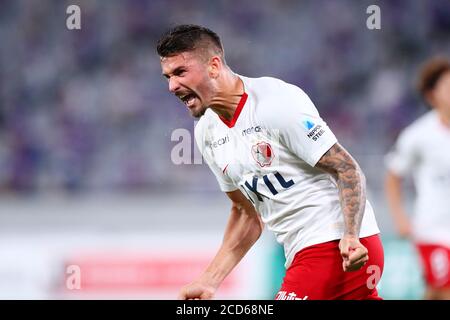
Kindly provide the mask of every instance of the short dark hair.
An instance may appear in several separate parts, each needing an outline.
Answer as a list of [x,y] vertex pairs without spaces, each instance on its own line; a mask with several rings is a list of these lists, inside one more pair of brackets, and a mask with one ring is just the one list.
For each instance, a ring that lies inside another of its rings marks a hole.
[[443,74],[450,71],[450,62],[447,58],[441,57],[435,57],[426,61],[422,66],[419,74],[417,87],[422,96],[426,101],[426,95],[432,91]]
[[193,51],[197,49],[212,49],[224,59],[224,50],[219,36],[211,30],[202,26],[190,24],[185,24],[183,25],[179,25],[166,32],[159,40],[157,44],[157,51],[160,57],[168,57],[184,52]]

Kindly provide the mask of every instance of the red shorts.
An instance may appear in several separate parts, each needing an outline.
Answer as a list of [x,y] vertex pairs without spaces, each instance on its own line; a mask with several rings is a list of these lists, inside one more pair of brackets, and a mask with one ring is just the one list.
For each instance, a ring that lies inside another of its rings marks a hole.
[[275,297],[276,300],[359,300],[363,299],[380,300],[376,287],[382,275],[384,264],[384,254],[382,244],[378,234],[360,239],[360,241],[368,250],[369,260],[360,270],[351,272],[344,272],[342,266],[342,259],[339,248],[339,240],[332,241],[310,246],[303,249],[296,254],[292,263],[287,270],[280,290]]
[[416,246],[417,249],[421,258],[422,265],[425,281],[428,286],[436,289],[445,288],[450,288],[450,249],[444,246],[435,244],[427,244],[417,243]]

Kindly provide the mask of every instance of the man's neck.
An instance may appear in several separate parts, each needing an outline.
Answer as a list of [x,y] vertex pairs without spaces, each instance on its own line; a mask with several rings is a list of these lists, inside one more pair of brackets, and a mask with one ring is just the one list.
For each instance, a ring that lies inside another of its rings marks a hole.
[[241,79],[237,75],[230,71],[223,74],[223,78],[219,84],[219,87],[210,105],[210,108],[219,115],[229,121],[232,119],[238,104],[244,92],[244,85]]

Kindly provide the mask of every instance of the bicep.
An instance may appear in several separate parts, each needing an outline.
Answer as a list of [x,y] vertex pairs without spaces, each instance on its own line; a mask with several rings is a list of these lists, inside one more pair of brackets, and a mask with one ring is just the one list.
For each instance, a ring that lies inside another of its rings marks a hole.
[[320,159],[315,166],[316,167],[333,175],[338,175],[349,171],[350,170],[358,170],[359,166],[353,158],[344,147],[342,147],[339,143],[335,143]]
[[233,212],[239,215],[243,215],[249,217],[253,220],[258,221],[259,224],[263,225],[263,223],[260,216],[251,202],[246,198],[242,192],[239,189],[237,190],[226,193],[232,202],[232,212]]
[[238,188],[237,190],[226,192],[227,196],[228,196],[232,203],[233,208],[250,210],[255,210],[253,205],[252,204],[243,194]]
[[227,195],[232,202],[232,206],[230,218],[228,224],[227,230],[231,229],[238,224],[238,221],[240,221],[244,224],[251,222],[252,225],[258,227],[260,233],[264,227],[264,223],[251,202],[244,196],[240,190],[234,190],[236,191],[227,192],[226,191]]

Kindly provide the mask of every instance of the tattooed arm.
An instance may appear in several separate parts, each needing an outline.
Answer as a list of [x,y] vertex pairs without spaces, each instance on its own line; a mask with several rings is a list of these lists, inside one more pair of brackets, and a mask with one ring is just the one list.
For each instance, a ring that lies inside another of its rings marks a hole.
[[352,157],[339,143],[335,143],[322,157],[315,166],[333,175],[337,180],[341,205],[344,217],[344,234],[339,245],[343,259],[343,267],[344,271],[354,271],[360,269],[368,260],[367,250],[359,241],[359,234],[362,220],[364,213],[366,200],[365,181],[365,177],[356,161]]
[[361,223],[364,212],[366,200],[365,183],[365,178],[359,166],[347,151],[337,142],[330,150],[325,153],[315,166],[333,175],[337,180],[339,191],[341,206],[344,214],[345,228],[344,234],[358,237]]

